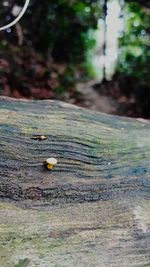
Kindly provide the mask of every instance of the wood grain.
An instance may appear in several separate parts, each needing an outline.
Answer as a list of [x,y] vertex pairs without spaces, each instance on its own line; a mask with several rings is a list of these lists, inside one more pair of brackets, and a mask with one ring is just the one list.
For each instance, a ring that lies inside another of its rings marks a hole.
[[[1,147],[0,154],[1,165],[0,184],[0,228],[1,232],[0,239],[0,254],[2,267],[31,267],[35,266],[46,267],[62,267],[66,266],[73,267],[111,267],[150,266],[150,166],[149,162],[150,154],[150,122],[145,120],[121,118],[87,110],[57,101],[31,101],[17,100],[0,97],[0,122]],[[59,161],[52,171],[46,169],[44,162],[48,157],[54,157]],[[48,138],[43,141],[32,137],[44,135]]]

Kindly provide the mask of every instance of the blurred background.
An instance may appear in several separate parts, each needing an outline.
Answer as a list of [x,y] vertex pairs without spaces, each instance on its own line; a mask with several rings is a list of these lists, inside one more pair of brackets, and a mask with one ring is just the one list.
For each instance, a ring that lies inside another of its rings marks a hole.
[[[150,77],[149,73],[150,67],[150,1],[140,0],[135,1],[125,0],[38,0],[31,0],[28,8],[22,19],[13,27],[0,32],[0,94],[17,98],[36,99],[56,99],[61,100],[94,110],[126,116],[137,117],[150,118]],[[20,12],[26,0],[0,0],[0,27],[12,21]]]

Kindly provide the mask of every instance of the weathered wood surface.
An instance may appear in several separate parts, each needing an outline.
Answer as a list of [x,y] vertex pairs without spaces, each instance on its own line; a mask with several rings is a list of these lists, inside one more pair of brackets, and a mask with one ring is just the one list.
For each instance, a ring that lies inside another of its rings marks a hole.
[[[52,101],[22,101],[0,97],[0,118],[1,124],[0,129],[1,143],[0,160],[1,164],[0,185],[0,266],[5,267],[130,267],[150,267],[150,122],[142,120],[121,118],[87,110],[63,103]],[[58,163],[52,171],[46,170],[42,162],[49,157],[54,157],[58,159]],[[33,135],[47,135],[47,140],[41,141],[32,139]]]

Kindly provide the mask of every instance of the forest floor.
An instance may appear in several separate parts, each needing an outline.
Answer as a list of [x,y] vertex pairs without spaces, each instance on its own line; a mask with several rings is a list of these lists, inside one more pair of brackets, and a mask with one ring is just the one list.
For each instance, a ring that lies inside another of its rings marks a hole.
[[118,105],[117,101],[110,96],[108,96],[102,95],[95,90],[94,89],[93,87],[95,83],[93,80],[86,83],[78,83],[77,86],[77,90],[82,94],[84,101],[82,104],[84,106],[89,109],[106,113],[113,114],[117,112]]
[[[98,82],[94,80],[89,80],[89,81],[72,77],[73,73],[65,64],[60,64],[45,62],[33,54],[32,57],[18,57],[13,58],[14,62],[11,62],[10,57],[0,60],[0,95],[2,95],[16,98],[35,99],[55,99],[63,101],[97,111],[100,111],[106,113],[123,116],[149,118],[150,111],[149,106],[149,94],[144,94],[144,90],[140,90],[143,94],[143,99],[141,99],[141,95],[137,97],[136,93],[135,93],[131,83],[125,78],[123,82],[124,89],[122,90],[119,85],[119,78],[118,77],[110,81]],[[82,70],[79,71],[82,77]]]
[[77,88],[78,92],[80,92],[82,96],[83,102],[81,102],[81,105],[85,107],[93,110],[102,112],[121,116],[138,117],[145,117],[142,108],[138,102],[135,95],[133,94],[132,94],[128,96],[123,93],[119,87],[117,82],[111,81],[106,81],[103,83],[98,83],[95,81],[90,81],[86,83],[79,83],[77,84]]
[[[25,93],[27,95],[22,94],[20,90],[15,90],[11,91],[6,84],[5,88],[1,94],[1,95],[18,98],[33,99],[55,99],[60,100],[83,107],[96,111],[99,111],[105,113],[117,115],[121,116],[138,117],[144,117],[139,107],[138,111],[138,106],[134,97],[128,97],[116,91],[114,87],[108,88],[108,86],[100,86],[102,85],[97,86],[96,81],[92,80],[87,82],[77,82],[76,87],[69,92],[65,92],[64,95],[55,94],[55,93],[43,88],[34,89]],[[34,97],[32,92],[34,90]],[[95,89],[95,87],[99,87]]]

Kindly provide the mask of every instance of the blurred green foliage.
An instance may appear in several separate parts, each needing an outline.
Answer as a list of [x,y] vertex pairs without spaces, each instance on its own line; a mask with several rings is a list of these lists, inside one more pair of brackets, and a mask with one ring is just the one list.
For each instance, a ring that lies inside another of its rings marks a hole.
[[[100,4],[98,0],[45,0],[43,1],[31,0],[30,5],[27,10],[26,13],[21,21],[21,24],[23,28],[24,40],[24,46],[30,46],[42,54],[51,56],[56,62],[64,62],[79,63],[84,61],[86,57],[86,52],[94,46],[94,41],[92,37],[88,33],[90,29],[97,29],[97,21],[101,14],[101,9]],[[23,0],[19,0],[14,2],[21,6],[23,5]],[[0,12],[0,18],[6,11],[4,6]],[[6,19],[12,19],[11,17]],[[9,38],[9,42],[11,41]]]
[[[98,20],[103,17],[103,5],[105,1],[101,0],[42,0],[44,1],[31,0],[30,4],[24,16],[18,24],[20,28],[14,27],[10,30],[6,31],[0,33],[0,55],[4,61],[0,70],[0,74],[3,78],[0,83],[0,91],[2,92],[4,88],[8,95],[14,96],[13,92],[19,90],[20,94],[17,97],[23,96],[28,97],[50,98],[65,95],[65,92],[71,91],[78,77],[86,80],[85,77],[94,77],[94,71],[91,64],[95,43],[93,32],[97,28]],[[149,73],[150,67],[150,40],[149,36],[150,32],[150,9],[145,9],[135,1],[126,1],[123,9],[124,17],[124,31],[119,41],[119,58],[116,72],[119,77],[123,77],[120,87],[129,95],[135,95],[139,104],[144,106],[146,114],[150,113],[149,109],[150,103],[150,77]],[[0,2],[0,26],[13,20],[12,7],[15,5],[23,6],[25,0],[9,0],[9,6],[3,6],[4,0]],[[43,94],[38,92],[43,89]]]
[[118,71],[125,74],[133,77],[136,81],[137,85],[142,87],[146,85],[150,89],[150,74],[149,76],[150,65],[150,12],[144,9],[138,4],[133,2],[125,5],[124,16],[125,21],[125,26],[123,35],[120,39],[120,53],[119,58]]
[[[89,31],[96,29],[98,20],[102,13],[102,10],[100,0],[45,0],[43,1],[31,0],[29,6],[19,24],[21,26],[19,30],[15,27],[1,33],[0,46],[0,51],[3,58],[9,62],[9,72],[5,68],[0,71],[6,78],[10,88],[13,91],[18,88],[25,88],[22,94],[26,96],[29,95],[27,88],[38,87],[46,87],[50,90],[55,90],[55,95],[63,95],[67,89],[69,89],[74,86],[76,79],[76,69],[81,67],[85,71],[82,71],[83,77],[89,68],[86,63],[88,51],[94,47],[95,41]],[[10,0],[8,5],[3,5],[4,1],[0,2],[0,25],[5,24],[13,20],[12,8],[16,5],[23,6],[25,0]],[[53,63],[61,64],[65,64],[66,68],[63,74],[59,73],[59,65],[57,71],[53,67]],[[41,80],[38,78],[39,74],[36,70],[40,66],[45,68],[45,73],[42,77]],[[52,76],[55,70],[57,74],[55,85]],[[19,44],[19,39],[24,41],[20,46]]]

